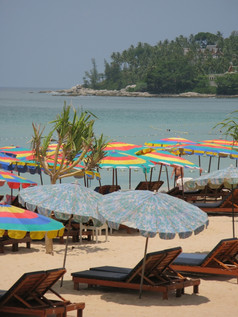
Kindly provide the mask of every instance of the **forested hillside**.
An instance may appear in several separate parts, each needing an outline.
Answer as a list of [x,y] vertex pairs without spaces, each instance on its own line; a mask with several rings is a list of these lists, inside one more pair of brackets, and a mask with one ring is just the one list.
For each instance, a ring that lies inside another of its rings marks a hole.
[[[165,40],[154,46],[144,43],[138,43],[136,47],[132,46],[121,52],[113,52],[111,56],[111,62],[105,61],[104,74],[97,71],[96,59],[92,58],[92,70],[85,72],[84,83],[84,87],[95,89],[99,89],[118,90],[133,85],[127,89],[131,91],[145,91],[157,94],[175,94],[183,92],[192,91],[202,93],[214,93],[226,95],[238,94],[238,74],[237,70],[238,62],[238,31],[233,31],[228,38],[224,38],[220,32],[216,34],[201,32],[195,35],[191,35],[187,38],[181,35],[172,41]],[[212,85],[208,75],[213,75],[215,84]]]

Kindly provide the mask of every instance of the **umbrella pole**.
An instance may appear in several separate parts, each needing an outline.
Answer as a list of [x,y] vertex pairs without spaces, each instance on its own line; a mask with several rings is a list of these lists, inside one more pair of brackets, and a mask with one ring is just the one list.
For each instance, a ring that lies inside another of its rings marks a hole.
[[139,299],[141,299],[142,291],[143,283],[145,268],[146,256],[147,252],[148,242],[149,237],[147,235],[146,239],[146,243],[145,245],[144,256],[142,270],[142,272],[140,286]]
[[220,167],[220,155],[218,158],[218,166],[217,168],[219,171]]
[[[101,178],[99,176],[99,185],[101,188]],[[99,173],[99,168],[97,168],[97,172]]]
[[159,176],[158,177],[158,181],[160,181],[162,170],[162,163],[160,166]]
[[114,167],[112,170],[112,184],[114,187]]
[[129,189],[131,189],[131,169],[129,167]]
[[[68,228],[67,232],[66,243],[64,257],[63,264],[63,268],[65,268],[66,260],[67,253],[69,241],[69,232],[71,225],[72,214],[71,216],[68,223]],[[63,277],[62,275],[60,287],[62,287],[63,283]]]
[[154,167],[151,167],[150,172],[150,184],[152,182],[153,168]]
[[146,187],[148,191],[149,189],[147,177],[147,172],[145,170],[145,177]]
[[232,224],[233,234],[233,238],[235,238],[235,229],[234,214],[234,194],[233,183],[232,186]]
[[168,185],[168,190],[170,190],[169,181],[168,170],[167,166],[165,166],[166,170],[167,181]]
[[201,172],[201,159],[199,154],[198,159],[199,159],[199,163],[200,171],[199,169],[200,172],[200,177],[202,173]]
[[209,162],[208,173],[210,173],[211,163],[211,159],[212,157],[210,155]]
[[41,170],[40,171],[40,177],[41,185],[43,185],[43,180]]

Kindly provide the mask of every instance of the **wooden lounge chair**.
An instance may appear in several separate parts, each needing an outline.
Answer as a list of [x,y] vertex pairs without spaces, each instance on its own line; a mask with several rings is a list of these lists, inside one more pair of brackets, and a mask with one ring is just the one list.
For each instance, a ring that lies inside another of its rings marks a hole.
[[20,249],[18,247],[19,243],[26,243],[26,247],[29,248],[30,248],[31,242],[32,241],[29,235],[26,235],[24,238],[20,239],[16,239],[10,238],[6,236],[1,237],[0,240],[0,253],[4,253],[4,246],[7,245],[12,245],[12,252],[16,252]]
[[120,185],[102,185],[104,186],[99,186],[94,189],[97,192],[103,195],[111,193],[115,191],[117,191],[121,189]]
[[[66,270],[62,268],[45,271],[40,271],[23,274],[21,277],[10,289],[0,296],[0,313],[6,313],[21,314],[25,316],[30,315],[46,317],[46,316],[54,314],[58,317],[62,316],[67,316],[67,311],[77,310],[77,317],[82,317],[82,312],[85,306],[85,303],[72,303],[65,299],[52,289],[52,286],[62,277]],[[58,300],[54,300],[46,296],[46,291],[51,291]]]
[[147,182],[143,181],[139,183],[135,189],[136,190],[147,190],[154,191],[155,189],[157,192],[164,183],[164,181],[155,181]]
[[209,254],[191,253],[181,253],[174,261],[171,266],[175,270],[182,272],[202,273],[211,274],[215,274],[235,276],[238,278],[238,239],[234,238],[232,239],[227,239],[221,240],[213,250]]
[[[212,201],[214,202],[199,202],[193,203],[193,204],[209,214],[231,214],[232,212],[232,193],[230,192],[229,194],[224,197],[223,198],[223,199]],[[238,213],[238,189],[236,189],[233,191],[234,201],[234,212],[237,213]]]
[[[163,299],[168,299],[168,291],[176,291],[176,296],[179,297],[184,293],[184,287],[193,286],[193,292],[198,294],[198,287],[200,283],[200,279],[188,279],[179,274],[172,269],[171,269],[170,265],[173,261],[182,251],[180,247],[161,251],[147,254],[146,259],[144,279],[142,290],[161,292],[163,293]],[[95,285],[139,290],[142,271],[143,259],[132,269],[113,267],[104,267],[92,268],[89,270],[77,272],[71,274],[74,282],[74,289],[79,289],[79,283],[85,283],[89,285]]]

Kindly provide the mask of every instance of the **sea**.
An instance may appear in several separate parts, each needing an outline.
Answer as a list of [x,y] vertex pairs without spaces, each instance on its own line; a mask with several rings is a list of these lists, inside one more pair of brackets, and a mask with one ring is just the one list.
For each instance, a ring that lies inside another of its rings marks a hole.
[[[54,120],[62,110],[65,101],[79,111],[84,110],[90,111],[96,116],[94,130],[98,137],[102,132],[109,141],[117,141],[141,145],[147,142],[170,137],[182,137],[194,141],[224,138],[223,131],[218,128],[214,128],[216,124],[229,117],[233,111],[238,110],[238,98],[174,98],[122,97],[88,96],[62,96],[56,93],[39,93],[43,90],[51,90],[51,88],[0,88],[0,111],[1,115],[0,134],[0,147],[12,145],[30,148],[30,141],[33,134],[32,123],[45,127],[45,134],[49,131],[51,126],[50,121]],[[127,170],[119,170],[118,175],[118,184],[124,189],[135,188],[137,184],[145,179],[144,173],[140,170],[133,171],[130,184]],[[101,185],[112,184],[112,170],[101,170]],[[199,176],[198,170],[185,169],[185,176],[193,178]],[[235,163],[229,157],[221,160],[221,167],[225,167]],[[201,160],[204,173],[208,168],[208,157],[204,156]],[[198,156],[190,155],[185,158],[198,165]],[[152,176],[152,180],[158,180],[159,167],[155,167]],[[26,173],[22,176],[38,182],[37,176]],[[95,179],[90,181],[88,186],[94,188],[98,185],[98,181]],[[167,173],[164,169],[160,178],[167,183]],[[217,159],[213,159],[211,169],[217,169]],[[43,183],[49,183],[49,178],[45,174]],[[71,179],[65,180],[63,181],[73,181]]]

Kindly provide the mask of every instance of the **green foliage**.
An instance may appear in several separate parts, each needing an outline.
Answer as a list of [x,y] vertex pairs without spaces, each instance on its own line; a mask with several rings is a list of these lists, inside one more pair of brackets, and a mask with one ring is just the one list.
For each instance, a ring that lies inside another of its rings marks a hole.
[[209,81],[208,76],[206,76],[200,75],[196,80],[195,86],[193,90],[193,91],[202,94],[216,94],[216,87],[210,86],[210,82]]
[[232,140],[238,142],[238,110],[232,112],[230,117],[229,117],[223,121],[218,123],[214,128],[216,128],[218,127],[225,131],[224,132],[223,134],[232,138]]
[[[187,38],[181,35],[171,42],[167,40],[158,43],[154,46],[144,43],[139,42],[136,47],[132,45],[121,53],[117,52],[112,53],[110,62],[105,61],[105,68],[103,74],[98,74],[95,61],[96,60],[92,59],[93,67],[91,71],[85,73],[84,86],[96,89],[114,89],[118,90],[124,88],[129,85],[136,85],[135,91],[147,91],[158,94],[163,93],[177,93],[189,91],[214,92],[214,87],[207,87],[207,82],[201,77],[211,74],[224,74],[228,69],[231,62],[236,66],[238,63],[238,32],[234,30],[228,38],[223,38],[221,33],[214,34],[207,32],[201,32],[195,35],[191,35]],[[217,52],[211,51],[207,45],[216,45]]]
[[[104,157],[105,153],[103,150],[107,144],[102,134],[98,139],[94,133],[93,128],[95,120],[95,116],[91,113],[86,111],[82,111],[79,116],[76,110],[70,106],[66,106],[66,101],[64,104],[63,111],[59,114],[55,120],[50,122],[53,126],[49,134],[43,137],[43,129],[33,123],[33,127],[32,148],[35,154],[36,160],[50,177],[53,184],[59,179],[80,174],[86,170],[90,170],[94,168],[100,160]],[[57,144],[54,155],[54,160],[53,164],[48,160],[50,152],[49,151],[49,145],[53,142]],[[75,171],[74,168],[79,164],[83,163],[84,167],[79,171]]]
[[217,87],[217,94],[220,95],[238,95],[238,73],[228,73],[223,76],[219,77],[216,79]]

